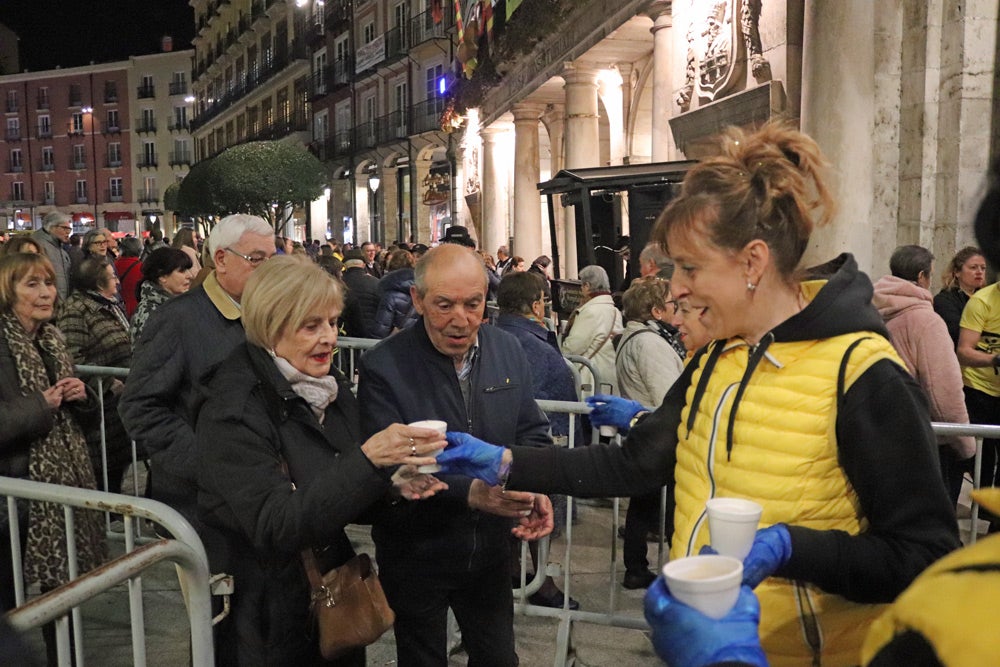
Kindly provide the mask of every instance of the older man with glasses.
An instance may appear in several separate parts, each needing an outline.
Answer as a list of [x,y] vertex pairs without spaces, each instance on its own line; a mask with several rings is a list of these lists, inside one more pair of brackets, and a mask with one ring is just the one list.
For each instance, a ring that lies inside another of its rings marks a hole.
[[216,267],[200,286],[166,302],[155,311],[135,343],[132,367],[120,403],[120,415],[131,437],[144,446],[149,454],[152,479],[152,497],[167,503],[182,513],[199,531],[203,540],[209,539],[196,515],[196,486],[194,421],[203,393],[200,384],[204,372],[226,358],[237,345],[245,340],[240,304],[245,284],[253,271],[274,254],[273,230],[264,219],[253,215],[235,214],[223,218],[213,230],[207,242]]
[[55,271],[57,289],[60,300],[66,299],[69,293],[69,279],[72,265],[70,257],[65,248],[72,231],[71,216],[56,210],[52,210],[43,217],[43,227],[35,232],[33,236],[40,245],[52,264]]

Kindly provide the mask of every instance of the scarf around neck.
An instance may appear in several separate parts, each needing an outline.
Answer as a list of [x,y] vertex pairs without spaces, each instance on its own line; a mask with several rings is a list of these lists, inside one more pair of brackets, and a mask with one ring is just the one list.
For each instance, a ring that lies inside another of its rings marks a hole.
[[308,403],[312,411],[322,425],[326,408],[336,400],[339,386],[335,377],[328,375],[318,378],[310,376],[294,368],[289,361],[279,356],[272,350],[268,350],[282,376],[288,381],[293,391]]

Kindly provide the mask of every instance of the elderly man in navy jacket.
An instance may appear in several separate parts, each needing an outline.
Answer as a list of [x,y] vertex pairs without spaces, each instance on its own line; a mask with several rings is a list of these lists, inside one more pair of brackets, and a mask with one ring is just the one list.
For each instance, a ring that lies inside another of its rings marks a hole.
[[[513,492],[459,475],[441,475],[449,490],[421,503],[397,503],[375,522],[373,533],[383,586],[394,612],[399,667],[447,666],[446,609],[453,608],[472,666],[514,667],[518,662],[514,648],[513,605],[508,564],[508,534],[532,540],[549,533],[552,527],[551,504],[545,495]],[[359,392],[364,438],[392,423],[431,419],[446,420],[450,432],[465,432],[493,444],[550,445],[547,420],[533,399],[531,369],[516,338],[492,327],[480,327],[486,302],[487,279],[482,261],[469,248],[445,243],[427,253],[416,266],[413,303],[422,320],[370,350],[361,360]]]

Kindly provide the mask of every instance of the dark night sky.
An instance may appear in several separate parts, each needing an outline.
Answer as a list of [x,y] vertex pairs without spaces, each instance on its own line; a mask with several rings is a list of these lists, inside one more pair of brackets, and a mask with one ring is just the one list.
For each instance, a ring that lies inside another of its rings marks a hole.
[[160,52],[160,37],[168,34],[173,36],[174,51],[189,48],[194,31],[193,10],[186,0],[0,0],[0,22],[15,31],[20,38],[21,68],[36,71],[60,67],[69,67],[127,59],[130,55],[143,55]]

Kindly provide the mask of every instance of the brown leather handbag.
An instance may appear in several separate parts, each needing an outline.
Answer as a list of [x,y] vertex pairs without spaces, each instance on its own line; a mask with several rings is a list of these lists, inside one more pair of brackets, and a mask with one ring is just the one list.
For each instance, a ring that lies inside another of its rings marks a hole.
[[311,592],[310,609],[316,619],[320,650],[323,657],[328,660],[336,658],[351,650],[372,644],[393,625],[395,616],[386,599],[370,557],[363,553],[353,557],[340,567],[333,569],[321,576],[314,552],[309,548],[301,553],[304,568],[310,584]]

